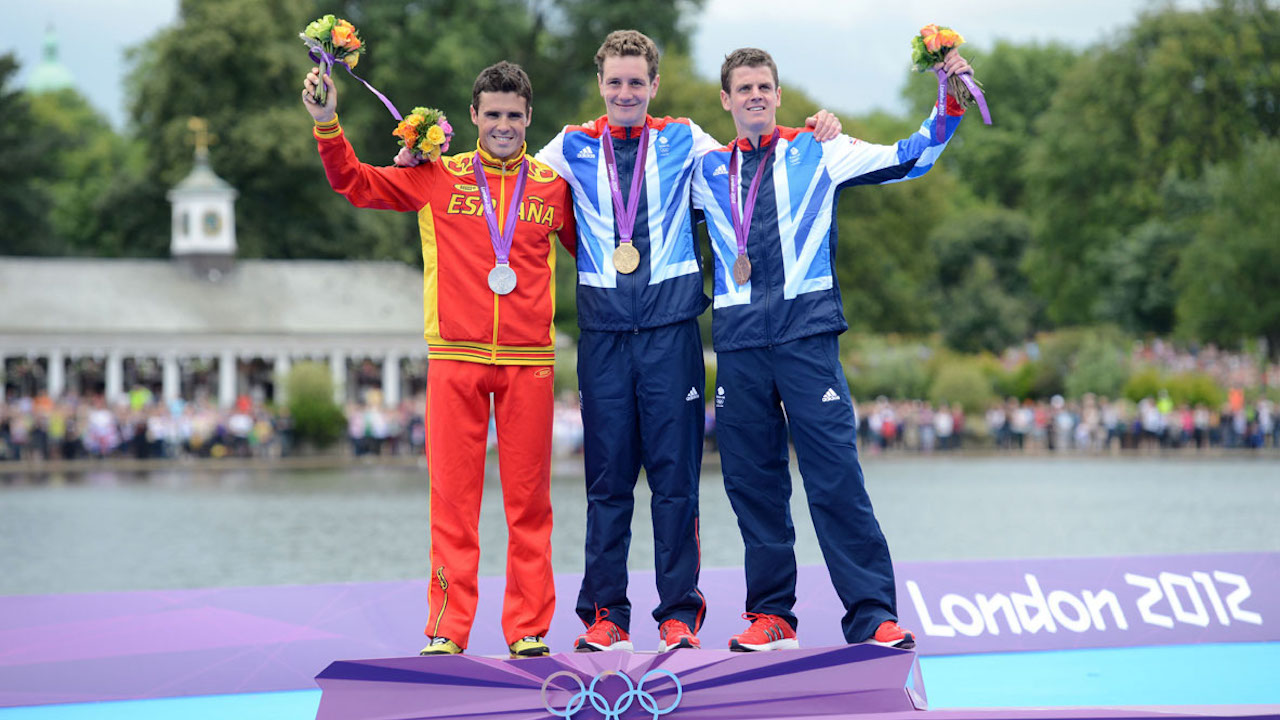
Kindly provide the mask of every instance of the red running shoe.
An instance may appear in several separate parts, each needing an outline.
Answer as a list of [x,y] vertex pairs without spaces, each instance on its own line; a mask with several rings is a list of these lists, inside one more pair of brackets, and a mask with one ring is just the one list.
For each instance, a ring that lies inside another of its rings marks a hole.
[[629,634],[611,621],[607,620],[608,608],[598,609],[595,620],[588,628],[586,632],[578,637],[575,643],[575,652],[589,652],[617,650],[633,651],[633,646],[629,639]]
[[661,653],[676,649],[700,649],[700,642],[693,631],[683,622],[675,619],[669,619],[659,626],[660,643],[657,651]]
[[744,613],[742,617],[753,621],[751,626],[744,632],[731,638],[729,644],[729,650],[742,652],[751,651],[762,651],[800,648],[794,631],[787,621],[775,615],[752,613]]
[[902,628],[895,621],[889,620],[880,624],[872,638],[868,639],[865,643],[910,650],[916,646],[913,633]]

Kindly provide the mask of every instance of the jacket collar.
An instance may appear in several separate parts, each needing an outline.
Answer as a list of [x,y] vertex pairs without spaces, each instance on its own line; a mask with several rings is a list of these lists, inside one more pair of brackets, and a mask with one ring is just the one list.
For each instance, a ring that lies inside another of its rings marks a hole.
[[[745,153],[762,149],[768,146],[772,141],[772,131],[768,134],[759,136],[754,142],[750,139],[740,137],[736,139],[735,144],[739,150]],[[779,125],[779,129],[785,131],[785,128]]]
[[[615,139],[637,139],[640,137],[641,127],[616,127],[610,124],[609,127],[611,136]],[[596,128],[603,128],[608,121],[607,114],[596,120],[594,124]],[[652,129],[653,121],[652,116],[646,114],[644,124]]]
[[526,158],[527,143],[522,144],[520,151],[514,158],[505,161],[495,158],[484,149],[477,140],[477,147],[475,155],[487,170],[502,174],[513,174],[518,171],[522,159]]

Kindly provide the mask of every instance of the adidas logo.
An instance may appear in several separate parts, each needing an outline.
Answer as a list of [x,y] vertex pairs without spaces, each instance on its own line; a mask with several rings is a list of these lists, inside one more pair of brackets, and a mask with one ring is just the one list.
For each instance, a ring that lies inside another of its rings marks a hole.
[[689,402],[699,399],[700,395],[694,386],[692,387],[686,397],[686,401]]
[[594,159],[596,156],[590,147],[584,147],[577,155],[578,158],[583,159]]
[[828,389],[821,399],[823,403],[838,401],[841,399],[839,395],[835,393],[835,392],[832,388],[828,388]]
[[727,166],[721,164],[712,174],[713,176],[726,175],[728,174]]

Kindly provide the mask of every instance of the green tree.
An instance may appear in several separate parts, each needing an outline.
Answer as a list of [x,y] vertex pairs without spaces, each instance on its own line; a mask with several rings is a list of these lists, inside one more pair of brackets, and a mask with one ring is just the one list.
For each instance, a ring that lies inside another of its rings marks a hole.
[[131,186],[137,181],[141,165],[140,148],[115,132],[78,91],[67,89],[34,96],[31,100],[32,120],[51,146],[43,161],[52,169],[45,185],[51,204],[48,216],[53,239],[48,248],[50,254],[100,255],[151,254],[139,251],[138,241],[129,242],[115,230],[120,223],[116,213],[127,212],[129,202],[109,203],[115,188],[122,185]]
[[0,54],[0,104],[5,110],[0,116],[0,217],[4,218],[3,228],[0,232],[0,255],[24,255],[47,254],[58,249],[51,245],[47,214],[50,204],[46,182],[53,170],[45,160],[46,155],[52,148],[49,137],[37,129],[33,120],[28,95],[12,87],[19,65],[13,53]]
[[1131,332],[1152,332],[1164,335],[1172,331],[1174,324],[1174,307],[1176,296],[1173,280],[1181,252],[1193,237],[1189,230],[1161,219],[1152,219],[1136,227],[1113,246],[1104,250],[1100,262],[1113,282],[1101,290],[1099,319],[1113,322]]
[[1028,267],[1038,292],[1045,298],[1051,319],[1063,323],[1092,322],[1101,315],[1103,291],[1115,281],[1107,262],[1107,251],[1160,208],[1159,188],[1168,170],[1188,179],[1197,177],[1206,163],[1236,158],[1249,137],[1274,136],[1280,127],[1280,75],[1274,69],[1280,61],[1280,9],[1264,0],[1219,0],[1210,9],[1188,11],[1167,5],[1143,14],[1135,26],[1117,40],[1092,49],[1064,73],[1048,110],[1038,121],[1036,139],[1026,159],[1028,207],[1035,213],[1036,231]]
[[938,264],[939,305],[937,312],[942,319],[943,337],[951,348],[969,352],[984,350],[996,352],[1028,336],[1038,304],[1030,292],[1021,264],[1031,236],[1030,222],[1021,213],[996,207],[974,207],[954,212],[951,219],[929,234],[929,247]]
[[1280,190],[1280,139],[1251,142],[1238,161],[1217,165],[1207,172],[1202,181],[1210,201],[1207,209],[1197,221],[1196,235],[1182,255],[1174,278],[1180,292],[1177,303],[1178,329],[1183,336],[1237,346],[1242,339],[1265,337],[1271,358],[1280,357],[1280,245],[1275,228],[1280,227],[1280,203],[1275,202]]
[[1026,304],[1003,289],[991,258],[982,254],[971,261],[967,272],[958,284],[944,291],[941,312],[946,313],[941,330],[948,346],[963,352],[1000,351],[1025,337],[1029,330],[1029,314]]
[[909,182],[885,186],[857,187],[841,194],[837,218],[839,245],[835,260],[846,317],[853,329],[881,332],[926,333],[938,328],[936,275],[938,271],[937,259],[928,250],[928,237],[933,229],[945,223],[957,190],[954,178],[941,167],[935,167],[926,177]]
[[[318,13],[308,0],[182,0],[177,25],[161,31],[133,53],[134,65],[129,78],[132,130],[146,145],[145,191],[152,197],[180,181],[192,168],[192,147],[187,122],[190,115],[205,117],[216,139],[209,156],[213,169],[240,191],[236,206],[239,252],[242,257],[303,258],[366,258],[386,256],[374,252],[380,240],[413,223],[413,219],[393,213],[358,212],[329,191],[310,134],[311,120],[300,106],[301,79],[308,65],[297,32]],[[153,205],[147,225],[167,236],[168,203]],[[343,107],[358,107],[362,100],[354,83],[343,83]],[[387,255],[408,258],[411,253]]]

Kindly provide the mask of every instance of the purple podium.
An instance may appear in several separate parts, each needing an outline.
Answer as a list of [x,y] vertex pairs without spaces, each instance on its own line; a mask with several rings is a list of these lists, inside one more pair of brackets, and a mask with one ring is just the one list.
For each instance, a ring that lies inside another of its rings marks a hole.
[[892,713],[925,710],[926,700],[918,662],[914,652],[871,646],[855,645],[764,653],[738,653],[709,650],[650,653],[563,653],[541,658],[513,660],[476,656],[416,657],[334,662],[315,678],[322,690],[317,720],[462,718],[510,720],[559,717],[571,720],[658,718],[664,715],[693,720],[764,718],[831,718],[863,713]]

